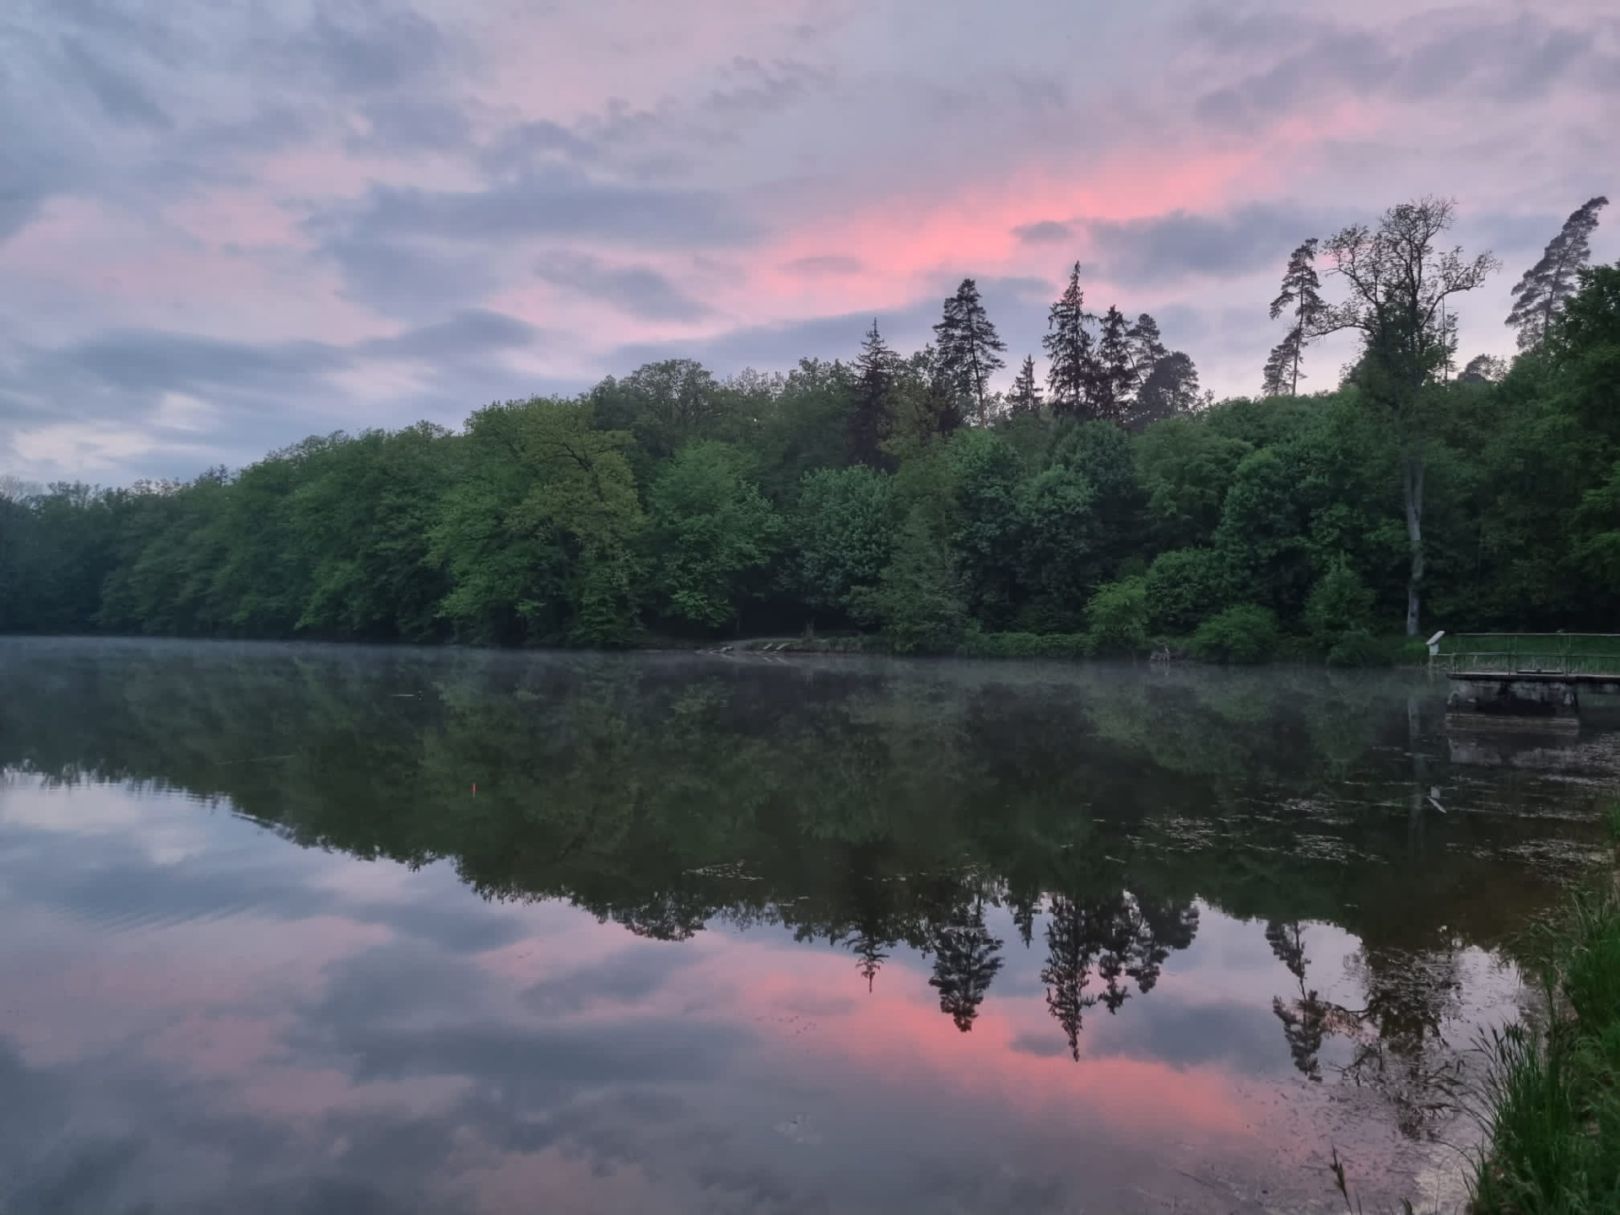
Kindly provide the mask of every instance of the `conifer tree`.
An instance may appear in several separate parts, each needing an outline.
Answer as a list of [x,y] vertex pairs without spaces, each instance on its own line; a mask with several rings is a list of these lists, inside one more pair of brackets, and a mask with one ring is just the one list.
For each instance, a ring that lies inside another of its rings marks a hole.
[[1124,316],[1117,307],[1110,306],[1102,321],[1097,349],[1096,369],[1092,382],[1093,415],[1101,419],[1123,423],[1130,407],[1135,376],[1132,365],[1128,326]]
[[988,381],[993,372],[1006,365],[1000,355],[1006,348],[987,315],[974,280],[965,277],[954,295],[945,300],[942,320],[934,326],[941,371],[962,397],[975,408],[981,426],[987,424]]
[[1574,294],[1578,285],[1578,273],[1590,260],[1590,237],[1598,222],[1598,214],[1609,201],[1604,195],[1589,200],[1569,216],[1559,233],[1545,248],[1541,259],[1524,274],[1512,290],[1514,303],[1505,323],[1518,330],[1518,346],[1524,350],[1534,348],[1544,341],[1566,300]]
[[[1291,320],[1289,331],[1281,343],[1271,352],[1266,375],[1266,395],[1297,394],[1298,382],[1303,375],[1300,365],[1304,347],[1315,334],[1314,327],[1322,316],[1324,307],[1320,294],[1320,280],[1314,265],[1318,240],[1310,237],[1292,252],[1283,277],[1279,294],[1270,304],[1270,317],[1275,320],[1288,311]],[[1272,358],[1279,361],[1278,373],[1273,376],[1270,365]]]
[[1014,382],[1009,399],[1011,413],[1016,416],[1031,416],[1039,413],[1043,403],[1042,391],[1035,378],[1033,357],[1027,355]]
[[1084,310],[1084,295],[1079,283],[1080,265],[1077,261],[1073,266],[1065,292],[1049,309],[1048,330],[1042,341],[1049,358],[1048,382],[1052,396],[1052,408],[1055,413],[1072,417],[1087,417],[1092,383],[1095,377],[1096,353],[1088,325],[1094,318]]
[[1170,352],[1163,342],[1158,324],[1150,314],[1142,313],[1131,326],[1127,334],[1134,377],[1133,391],[1137,391],[1146,380],[1156,364]]
[[899,369],[899,359],[881,338],[875,317],[872,327],[866,335],[855,363],[854,405],[850,415],[848,429],[851,462],[877,467],[884,464],[883,443],[892,429],[893,396]]

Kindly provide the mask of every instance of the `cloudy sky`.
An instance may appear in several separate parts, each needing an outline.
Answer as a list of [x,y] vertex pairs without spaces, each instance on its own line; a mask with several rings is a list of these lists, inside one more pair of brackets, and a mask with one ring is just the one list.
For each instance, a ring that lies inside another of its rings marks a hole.
[[[675,354],[699,357],[718,373],[790,367],[800,355],[850,356],[873,315],[902,349],[922,344],[949,288],[975,275],[1014,358],[1038,350],[1047,305],[1074,259],[1085,263],[1090,304],[1152,311],[1218,394],[1251,391],[1277,330],[1265,310],[1292,245],[1418,193],[1456,196],[1461,243],[1496,250],[1508,269],[1464,306],[1463,353],[1509,350],[1507,289],[1571,210],[1594,193],[1617,193],[1613,131],[1620,129],[1620,7],[1611,0],[1359,0],[1141,0],[1129,5],[1076,0],[392,0],[8,0],[0,31],[0,474],[116,482],[238,464],[309,433],[460,419],[489,400],[581,389],[602,375]],[[1593,246],[1600,259],[1620,257],[1620,224],[1612,215]],[[1331,384],[1343,354],[1313,358],[1311,387]]]

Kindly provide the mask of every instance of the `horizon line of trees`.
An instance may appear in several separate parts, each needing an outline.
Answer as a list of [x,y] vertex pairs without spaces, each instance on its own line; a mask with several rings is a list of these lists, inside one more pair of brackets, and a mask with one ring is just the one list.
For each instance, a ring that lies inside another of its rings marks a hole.
[[[747,372],[721,382],[690,359],[653,363],[571,399],[536,398],[477,409],[458,434],[432,424],[306,439],[243,470],[117,489],[0,486],[0,630],[616,646],[653,634],[698,637],[822,628],[876,631],[898,652],[953,652],[981,633],[1074,634],[1086,651],[1141,651],[1156,639],[1191,637],[1208,656],[1263,657],[1284,634],[1348,661],[1366,660],[1377,632],[1419,633],[1424,605],[1450,627],[1612,628],[1620,591],[1620,267],[1589,268],[1589,239],[1604,197],[1578,208],[1514,291],[1520,352],[1510,368],[1481,357],[1453,377],[1458,300],[1496,268],[1495,258],[1444,245],[1455,204],[1426,197],[1294,249],[1269,312],[1289,328],[1266,362],[1262,396],[1213,403],[1185,353],[1168,349],[1152,316],[1087,312],[1078,262],[1048,316],[1046,392],[1028,355],[1006,396],[988,387],[1006,349],[970,278],[946,301],[933,345],[901,357],[873,325],[852,362],[805,359],[788,375]],[[1358,333],[1360,354],[1334,391],[1299,397],[1306,346],[1339,330]]]

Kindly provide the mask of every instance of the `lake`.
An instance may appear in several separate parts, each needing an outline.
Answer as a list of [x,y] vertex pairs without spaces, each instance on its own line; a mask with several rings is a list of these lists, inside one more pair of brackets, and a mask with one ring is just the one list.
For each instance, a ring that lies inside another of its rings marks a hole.
[[95,1212],[1235,1212],[1343,1210],[1326,1165],[1336,1150],[1367,1210],[1454,1208],[1474,1130],[1464,1108],[1478,1033],[1519,1013],[1524,929],[1610,853],[1596,811],[1620,771],[1620,715],[1591,712],[1578,736],[1447,733],[1443,687],[1420,674],[673,655],[602,656],[280,645],[8,639],[0,653],[0,1211]]

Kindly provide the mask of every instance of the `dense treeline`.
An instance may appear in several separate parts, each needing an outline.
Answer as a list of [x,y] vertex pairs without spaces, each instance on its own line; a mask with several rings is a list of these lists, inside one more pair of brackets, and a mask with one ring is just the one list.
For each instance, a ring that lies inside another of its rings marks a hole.
[[[1433,622],[1451,628],[1610,628],[1620,610],[1620,267],[1579,268],[1600,198],[1577,213],[1514,294],[1523,351],[1509,369],[1483,357],[1454,374],[1455,296],[1478,284],[1493,262],[1441,247],[1451,204],[1423,199],[1319,244],[1342,299],[1323,298],[1315,240],[1294,251],[1273,313],[1290,327],[1265,367],[1266,396],[1215,403],[1200,395],[1190,358],[1165,346],[1153,317],[1087,313],[1077,265],[1049,320],[1047,392],[1026,357],[1009,395],[987,388],[1005,349],[970,279],[947,301],[935,344],[907,358],[889,350],[875,323],[852,363],[805,360],[788,375],[745,374],[723,381],[686,359],[651,364],[572,399],[517,400],[475,411],[459,434],[432,425],[308,439],[238,472],[105,491],[74,484],[0,495],[0,630],[615,646],[657,635],[695,637],[864,629],[901,652],[1133,651],[1182,637],[1206,657],[1261,657],[1283,641],[1356,662],[1377,654],[1376,636]],[[1304,348],[1333,330],[1356,330],[1362,351],[1335,391],[1297,396]]]

